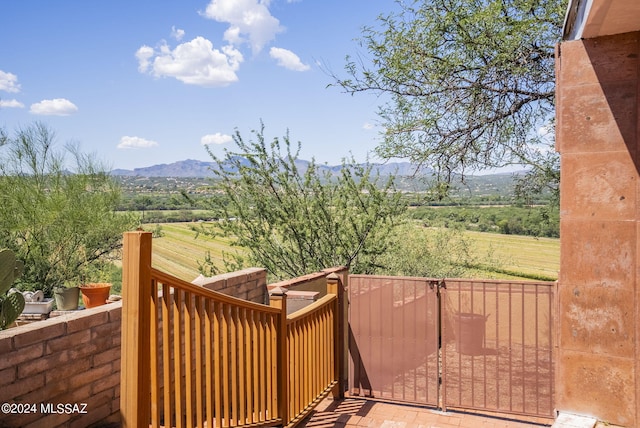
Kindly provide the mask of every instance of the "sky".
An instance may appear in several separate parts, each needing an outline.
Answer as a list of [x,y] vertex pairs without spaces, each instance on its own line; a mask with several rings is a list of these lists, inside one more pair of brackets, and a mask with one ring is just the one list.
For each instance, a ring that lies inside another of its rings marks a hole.
[[245,140],[263,121],[267,140],[289,134],[292,141],[302,143],[301,158],[335,165],[351,154],[360,162],[367,159],[381,138],[376,111],[381,100],[372,93],[352,96],[333,86],[329,72],[344,76],[345,55],[368,55],[356,41],[364,25],[375,25],[377,16],[395,8],[392,0],[134,0],[87,1],[83,0],[23,0],[2,2],[0,20],[0,126],[11,134],[39,120],[55,132],[58,145],[76,142],[84,152],[95,154],[113,168],[130,169],[188,159],[211,160],[204,145],[218,155],[234,147],[231,137],[237,129]]

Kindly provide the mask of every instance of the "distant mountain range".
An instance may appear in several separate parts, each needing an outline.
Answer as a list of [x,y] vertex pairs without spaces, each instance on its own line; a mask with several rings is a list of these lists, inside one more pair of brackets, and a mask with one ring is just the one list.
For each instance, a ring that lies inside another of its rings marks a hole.
[[[118,176],[162,177],[213,177],[214,175],[212,171],[217,168],[216,162],[210,162],[188,159],[187,160],[179,161],[168,164],[162,164],[130,170],[122,169],[115,169],[111,171],[111,175]],[[372,164],[374,175],[376,172],[383,176],[393,175],[400,176],[410,176],[416,173],[417,167],[409,162],[392,162],[388,163],[376,163]],[[341,170],[341,165],[336,165],[332,166],[323,164],[316,164],[320,169],[327,170],[333,174],[337,174]],[[295,162],[302,173],[310,163],[309,161],[301,160]]]

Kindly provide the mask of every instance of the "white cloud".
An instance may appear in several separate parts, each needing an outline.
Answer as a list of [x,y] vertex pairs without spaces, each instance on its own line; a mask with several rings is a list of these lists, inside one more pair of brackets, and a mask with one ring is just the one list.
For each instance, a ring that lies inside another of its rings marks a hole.
[[127,136],[123,136],[120,141],[116,148],[123,149],[146,148],[151,148],[159,145],[157,142],[138,137]]
[[230,135],[218,133],[213,134],[204,135],[201,139],[201,145],[207,145],[212,144],[219,145],[229,143],[233,141],[233,139]]
[[69,100],[61,98],[56,98],[58,99],[44,100],[38,103],[35,103],[30,106],[30,113],[40,115],[67,116],[77,112],[78,108]]
[[185,34],[185,31],[181,29],[176,29],[176,27],[174,26],[172,26],[171,37],[178,41],[181,41]]
[[367,130],[371,130],[375,128],[375,125],[368,122],[367,122],[363,124],[363,129]]
[[293,71],[306,71],[310,69],[309,65],[302,63],[300,59],[296,54],[289,50],[281,48],[272,47],[269,52],[271,57],[275,59],[279,65]]
[[139,63],[138,71],[145,72],[157,77],[173,77],[187,84],[209,87],[226,86],[239,80],[236,73],[243,58],[242,54],[231,46],[225,46],[221,50],[215,49],[210,41],[202,37],[197,37],[191,41],[179,45],[173,50],[166,44],[161,45],[157,50],[145,45],[138,49],[136,53]]
[[146,72],[151,64],[150,60],[154,55],[154,49],[149,46],[144,45],[139,48],[135,55],[139,62],[138,71],[142,73]]
[[255,54],[259,52],[266,44],[274,39],[276,34],[284,30],[278,19],[272,16],[268,8],[271,0],[211,0],[203,14],[206,17],[221,22],[230,24],[224,35],[226,41],[236,46],[247,41]]
[[0,91],[10,92],[11,93],[15,93],[20,92],[20,84],[18,83],[18,79],[16,75],[0,70]]
[[0,108],[23,108],[24,104],[14,99],[10,100],[4,100],[0,99]]

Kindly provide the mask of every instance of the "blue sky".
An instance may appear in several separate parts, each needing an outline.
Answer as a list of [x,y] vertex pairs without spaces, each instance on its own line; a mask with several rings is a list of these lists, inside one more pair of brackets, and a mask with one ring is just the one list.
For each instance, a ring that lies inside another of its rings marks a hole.
[[0,126],[11,132],[40,120],[56,132],[58,143],[78,142],[84,152],[93,152],[114,168],[134,168],[186,159],[210,160],[203,143],[217,153],[234,146],[229,140],[236,127],[246,139],[263,120],[268,138],[284,135],[288,128],[293,141],[302,141],[302,157],[332,164],[351,153],[361,162],[379,141],[376,111],[380,100],[373,94],[351,96],[334,87],[326,88],[332,81],[325,69],[344,75],[345,55],[365,54],[354,39],[360,36],[362,26],[375,24],[375,17],[394,8],[392,0],[116,0],[106,1],[59,0],[24,0],[3,2],[0,30]]

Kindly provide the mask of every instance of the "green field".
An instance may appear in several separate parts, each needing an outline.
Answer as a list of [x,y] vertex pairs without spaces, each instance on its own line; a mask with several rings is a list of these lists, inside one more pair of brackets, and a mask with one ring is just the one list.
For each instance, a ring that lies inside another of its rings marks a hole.
[[530,275],[544,277],[548,279],[557,280],[560,263],[560,240],[556,238],[539,238],[528,236],[510,235],[465,231],[464,235],[471,238],[477,252],[491,252],[493,256],[499,263],[496,271],[501,271],[517,273],[518,272]]
[[[153,267],[164,271],[184,280],[190,281],[199,275],[198,264],[204,261],[206,253],[210,252],[212,258],[219,262],[218,267],[222,267],[222,252],[230,253],[238,251],[229,244],[229,238],[212,238],[201,234],[197,236],[192,227],[199,227],[199,223],[162,223],[162,236],[153,239],[152,263]],[[154,225],[147,225],[146,229],[151,229]]]
[[[497,234],[496,233],[468,232],[463,233],[472,240],[475,252],[491,254],[493,259],[498,260],[498,266],[488,268],[487,273],[477,269],[477,277],[487,277],[518,278],[520,273],[552,279],[556,279],[558,274],[560,245],[559,239]],[[208,250],[212,258],[219,262],[221,268],[222,252],[233,252],[237,249],[229,245],[229,238],[212,238],[201,235],[196,238],[196,234],[191,228],[198,223],[165,223],[161,225],[163,236],[153,239],[153,266],[187,281],[194,279],[198,274],[198,263],[203,261]],[[148,230],[154,225],[147,225]]]

